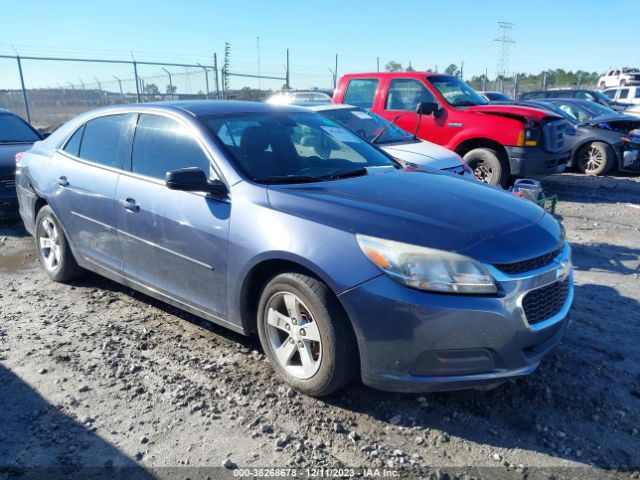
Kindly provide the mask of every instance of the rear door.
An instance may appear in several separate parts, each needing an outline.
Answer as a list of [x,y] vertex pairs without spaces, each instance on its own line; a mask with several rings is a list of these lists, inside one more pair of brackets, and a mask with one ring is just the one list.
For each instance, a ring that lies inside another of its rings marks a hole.
[[102,116],[88,121],[74,132],[60,150],[55,153],[50,164],[50,177],[52,193],[50,197],[50,205],[60,220],[76,251],[87,260],[117,272],[122,270],[122,258],[116,228],[115,190],[123,163],[130,147],[132,115],[127,114],[116,114]]
[[226,314],[226,294],[227,248],[230,208],[230,202],[216,200],[205,194],[170,190],[166,186],[164,180],[167,171],[189,167],[200,167],[211,179],[216,178],[210,157],[190,128],[182,119],[156,114],[144,114],[138,116],[133,143],[130,174],[123,174],[118,184],[116,193],[118,232],[122,247],[125,274],[134,281],[190,306],[223,318]]

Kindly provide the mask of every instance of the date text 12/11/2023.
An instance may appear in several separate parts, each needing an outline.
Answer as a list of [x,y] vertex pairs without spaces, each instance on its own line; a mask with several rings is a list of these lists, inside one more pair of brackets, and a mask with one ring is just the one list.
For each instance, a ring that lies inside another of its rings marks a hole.
[[397,478],[400,476],[399,471],[393,469],[379,468],[306,468],[302,469],[290,468],[237,468],[233,470],[233,476],[238,477],[260,477],[293,478],[297,477],[304,478],[347,478],[351,477],[370,478]]

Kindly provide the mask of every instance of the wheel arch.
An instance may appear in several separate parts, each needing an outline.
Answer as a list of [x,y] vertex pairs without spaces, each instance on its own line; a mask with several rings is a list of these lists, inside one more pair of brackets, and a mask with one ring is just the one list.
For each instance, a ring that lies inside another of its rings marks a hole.
[[572,168],[577,168],[577,158],[580,151],[584,148],[590,144],[595,143],[602,143],[608,146],[612,151],[614,156],[612,168],[620,169],[619,161],[620,161],[616,147],[608,141],[604,139],[598,138],[590,138],[583,141],[574,147],[571,156],[571,160]]
[[459,143],[453,150],[462,157],[471,150],[478,148],[488,148],[496,151],[500,159],[507,168],[509,169],[508,155],[504,145],[497,141],[484,137],[473,138],[467,139]]
[[[330,291],[334,296],[344,315],[349,320],[346,309],[340,300],[334,284],[323,271],[301,258],[294,258],[282,256],[274,256],[261,259],[252,265],[244,276],[239,293],[239,314],[245,334],[252,335],[257,332],[257,309],[261,293],[269,280],[277,274],[287,272],[300,273],[314,278],[326,284]],[[353,324],[349,321],[350,327],[353,331]]]

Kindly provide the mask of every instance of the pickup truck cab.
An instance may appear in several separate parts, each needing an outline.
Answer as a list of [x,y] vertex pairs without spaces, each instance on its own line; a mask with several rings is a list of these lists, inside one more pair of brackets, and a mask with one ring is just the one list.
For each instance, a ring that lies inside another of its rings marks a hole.
[[[490,184],[506,186],[511,176],[533,176],[561,173],[566,167],[570,152],[564,144],[565,121],[553,113],[539,109],[513,105],[491,104],[479,94],[457,77],[429,72],[378,72],[344,75],[339,81],[333,97],[334,103],[345,103],[368,109],[394,122],[400,127],[410,132],[415,132],[419,138],[439,144],[459,154],[471,168],[478,179]],[[422,104],[421,113],[417,113],[418,104]]]

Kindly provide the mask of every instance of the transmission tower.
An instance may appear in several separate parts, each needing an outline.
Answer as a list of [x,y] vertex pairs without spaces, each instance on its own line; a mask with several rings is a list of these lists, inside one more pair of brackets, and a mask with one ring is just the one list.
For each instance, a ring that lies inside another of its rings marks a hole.
[[509,67],[509,50],[512,45],[516,43],[511,37],[512,28],[514,24],[509,22],[501,21],[497,23],[502,30],[502,35],[493,41],[498,42],[499,46],[498,64],[497,65],[496,77],[508,78],[510,74]]

